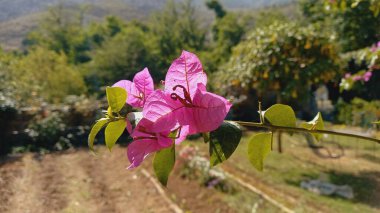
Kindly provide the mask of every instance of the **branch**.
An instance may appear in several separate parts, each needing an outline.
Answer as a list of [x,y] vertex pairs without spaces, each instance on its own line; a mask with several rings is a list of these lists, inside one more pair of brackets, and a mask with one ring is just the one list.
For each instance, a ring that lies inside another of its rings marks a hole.
[[285,130],[283,131],[297,132],[316,133],[323,134],[336,135],[349,137],[361,139],[371,141],[380,144],[380,139],[373,138],[354,134],[338,132],[327,130],[310,130],[302,128],[294,127],[277,126],[268,124],[264,124],[252,122],[236,121],[231,121],[239,124],[239,125],[251,127],[255,127],[269,129],[272,131]]

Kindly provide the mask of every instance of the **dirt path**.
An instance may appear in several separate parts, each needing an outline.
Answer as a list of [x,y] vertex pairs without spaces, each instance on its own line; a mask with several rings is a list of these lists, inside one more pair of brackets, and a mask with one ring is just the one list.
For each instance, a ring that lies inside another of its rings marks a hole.
[[139,170],[132,172],[126,170],[127,162],[125,158],[123,149],[115,149],[112,154],[104,152],[96,156],[91,155],[85,150],[74,151],[61,154],[51,154],[39,157],[35,157],[36,155],[28,154],[13,162],[0,163],[0,212],[38,212],[140,212],[173,212],[154,186]]
[[128,161],[125,155],[126,147],[115,147],[111,154],[103,146],[97,156],[90,154],[88,149],[82,149],[44,155],[26,154],[13,158],[0,159],[0,213],[43,213],[62,212],[67,213],[72,212],[79,213],[83,212],[116,213],[120,212],[139,213],[152,212],[156,213],[179,212],[208,212],[232,213],[237,211],[226,202],[226,194],[204,187],[197,180],[184,180],[181,176],[181,165],[176,165],[175,170],[169,180],[168,188],[162,188],[153,177],[151,159],[147,159],[142,166],[132,171],[126,169]]

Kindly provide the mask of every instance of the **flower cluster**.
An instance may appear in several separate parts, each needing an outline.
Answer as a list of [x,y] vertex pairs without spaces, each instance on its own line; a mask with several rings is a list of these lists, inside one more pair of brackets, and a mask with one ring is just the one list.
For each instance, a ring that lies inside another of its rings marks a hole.
[[345,76],[346,80],[348,78],[351,78],[354,82],[359,81],[361,81],[368,82],[372,76],[372,72],[371,71],[367,71],[363,73],[354,74],[356,75],[351,75],[350,73],[346,73]]
[[172,146],[174,142],[177,144],[183,141],[188,135],[213,131],[219,127],[230,109],[231,105],[225,98],[209,92],[206,90],[207,80],[207,75],[203,70],[201,62],[195,54],[185,51],[183,51],[180,57],[174,60],[167,73],[164,83],[164,88],[155,90],[152,78],[147,68],[136,74],[133,81],[125,80],[120,81],[113,85],[115,87],[120,87],[126,90],[128,94],[127,103],[133,107],[141,109],[143,117],[132,130],[131,125],[127,125],[127,129],[131,134],[133,141],[128,147],[128,158],[131,163],[130,168],[138,167],[149,154],[160,150]]

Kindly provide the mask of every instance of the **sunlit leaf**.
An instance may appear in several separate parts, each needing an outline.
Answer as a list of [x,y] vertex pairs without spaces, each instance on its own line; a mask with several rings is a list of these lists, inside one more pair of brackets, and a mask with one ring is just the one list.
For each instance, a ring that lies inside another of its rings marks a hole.
[[127,124],[126,121],[122,120],[117,120],[119,121],[115,121],[108,124],[105,130],[105,138],[106,146],[107,146],[110,151],[114,145],[119,138],[121,136],[125,129]]
[[241,139],[242,135],[242,131],[240,127],[237,123],[224,121],[222,125],[217,129],[211,132],[210,135],[209,151],[210,155],[210,166],[214,166],[226,160],[230,157],[237,147]]
[[153,164],[154,171],[156,176],[162,185],[166,186],[168,181],[168,178],[170,174],[174,167],[175,161],[175,145],[173,141],[173,145],[171,147],[163,149],[157,152],[156,153],[154,157]]
[[263,169],[263,162],[266,157],[271,151],[272,137],[273,139],[272,133],[260,133],[253,136],[249,139],[248,150],[248,156],[249,160],[251,163],[257,170],[262,171]]
[[107,87],[106,90],[107,100],[109,105],[113,112],[117,113],[118,112],[122,109],[126,102],[127,98],[127,92],[123,88],[117,87]]
[[373,124],[380,124],[380,121],[376,121],[378,122],[373,122]]
[[98,133],[109,121],[109,119],[105,118],[101,118],[103,119],[99,119],[93,126],[88,137],[88,144],[89,148],[93,151],[94,150],[93,147],[95,138]]
[[[301,123],[300,127],[310,130],[324,130],[324,124],[322,116],[320,112],[319,112],[312,121],[308,122],[305,122]],[[314,133],[311,134],[318,140],[320,140],[322,136],[322,134]]]
[[111,107],[108,107],[106,114],[108,117],[113,118],[114,117],[112,111]]
[[297,126],[296,125],[296,118],[295,114],[293,110],[290,106],[281,104],[276,104],[268,108],[264,113],[263,111],[264,117],[264,119],[268,121],[270,124],[278,126],[293,127]]

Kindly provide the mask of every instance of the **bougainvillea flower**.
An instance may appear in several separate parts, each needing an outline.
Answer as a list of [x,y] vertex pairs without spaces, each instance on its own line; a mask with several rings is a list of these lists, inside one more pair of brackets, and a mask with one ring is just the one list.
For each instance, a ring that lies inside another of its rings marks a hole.
[[367,71],[363,76],[363,80],[366,82],[367,82],[371,79],[372,75],[372,72],[371,71]]
[[143,114],[144,118],[148,119],[152,122],[149,128],[152,132],[159,132],[161,128],[168,129],[178,128],[180,126],[188,126],[189,130],[189,134],[193,134],[207,132],[215,130],[221,125],[231,106],[231,104],[224,98],[215,94],[206,91],[204,86],[199,83],[193,98],[191,99],[187,91],[183,88],[185,98],[181,98],[178,94],[174,93],[168,94],[168,92],[156,90],[147,100],[145,108],[144,106]]
[[128,169],[134,168],[140,165],[142,162],[149,154],[171,146],[174,142],[179,143],[186,139],[187,133],[187,129],[181,127],[175,130],[175,136],[170,136],[171,131],[163,131],[159,133],[155,133],[151,132],[148,126],[151,126],[151,121],[147,120],[148,119],[143,118],[136,127],[133,131],[132,136],[134,140],[128,147],[127,152],[128,158],[131,164]]
[[143,110],[143,116],[153,122],[149,129],[153,132],[158,132],[162,129],[174,129],[180,126],[188,126],[190,134],[213,131],[220,126],[232,105],[224,98],[206,91],[207,77],[202,68],[202,64],[196,55],[187,51],[183,51],[180,57],[174,61],[170,67],[165,80],[165,91],[157,90],[150,95]]
[[[188,134],[200,133],[213,131],[219,127],[230,109],[231,105],[225,98],[206,91],[207,77],[197,56],[187,51],[183,51],[180,57],[174,61],[170,67],[165,80],[165,89],[152,92],[149,96],[145,95],[146,99],[143,105],[143,118],[134,129],[128,129],[134,140],[128,147],[128,157],[131,163],[129,168],[133,168],[141,164],[145,157],[151,153],[170,146],[175,142],[177,144],[184,140]],[[133,89],[128,89],[129,85],[125,86],[125,82],[116,85],[121,86],[131,93],[135,94]],[[174,139],[170,134],[174,132],[177,134]]]
[[123,88],[127,91],[128,95],[128,97],[126,103],[134,107],[143,108],[146,101],[146,99],[154,90],[154,85],[153,80],[147,68],[144,68],[143,70],[137,73],[134,77],[132,82],[128,80],[122,80],[118,82],[113,85],[115,87],[119,87]]
[[198,57],[194,54],[183,50],[181,56],[175,60],[174,60],[167,73],[165,80],[165,91],[170,92],[176,92],[180,97],[184,97],[183,90],[176,90],[177,87],[180,86],[184,87],[192,99],[196,91],[199,83],[200,83],[206,86],[207,82],[207,75],[203,70],[202,65]]

